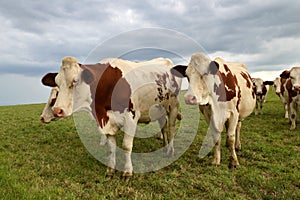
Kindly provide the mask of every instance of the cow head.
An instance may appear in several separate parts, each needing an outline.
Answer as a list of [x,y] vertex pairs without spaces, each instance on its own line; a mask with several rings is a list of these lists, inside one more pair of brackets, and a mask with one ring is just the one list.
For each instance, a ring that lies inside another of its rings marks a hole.
[[[188,90],[185,95],[185,102],[192,105],[196,104],[205,105],[208,103],[209,95],[206,83],[203,78],[204,75],[211,74],[215,74],[218,70],[218,66],[215,62],[210,60],[205,54],[201,53],[196,53],[198,54],[193,54],[189,63],[188,66],[181,66],[183,65],[176,66],[172,69],[175,69],[183,76],[187,77],[189,81],[189,85]],[[172,73],[175,75],[177,74]]]
[[[59,88],[59,92],[57,96],[56,101],[52,108],[53,113],[55,117],[61,118],[69,116],[75,111],[79,109],[83,104],[82,102],[86,101],[90,95],[82,95],[81,93],[85,93],[89,92],[88,85],[81,81],[79,75],[81,74],[82,70],[79,63],[78,63],[76,58],[70,57],[65,57],[62,61],[62,65],[60,69],[59,73],[48,73],[43,77],[42,82],[44,85],[52,87],[56,86]],[[80,93],[78,96],[83,97],[78,99],[76,93]],[[73,102],[73,94],[76,95]],[[74,89],[76,86],[76,91],[74,94]]]
[[44,123],[48,123],[53,120],[57,119],[53,114],[52,108],[56,101],[56,99],[58,95],[59,91],[58,87],[53,87],[51,90],[49,98],[47,103],[46,104],[40,117],[40,121]]
[[297,91],[297,92],[300,91],[300,67],[294,67],[289,71],[285,71],[285,73],[282,73],[280,76],[284,78],[290,78],[292,86],[292,90]]
[[275,84],[273,84],[276,94],[276,95],[280,95],[281,91],[281,79],[282,78],[278,77],[272,82]]

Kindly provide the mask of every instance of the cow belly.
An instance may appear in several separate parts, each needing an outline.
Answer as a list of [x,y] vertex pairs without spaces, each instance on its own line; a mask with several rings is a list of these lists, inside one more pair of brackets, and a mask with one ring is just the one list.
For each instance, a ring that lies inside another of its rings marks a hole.
[[246,91],[241,93],[241,99],[239,109],[239,115],[240,119],[243,119],[250,115],[253,112],[256,102],[255,98],[253,98],[252,93],[251,91]]
[[[140,112],[140,116],[138,122],[143,123],[148,123],[152,121],[155,121],[165,116],[168,112],[169,107],[178,106],[178,102],[176,96],[172,95],[170,91],[166,90],[160,93],[159,94],[156,86],[152,87],[143,88],[136,90],[132,97],[134,104],[134,110],[138,110]],[[164,98],[161,97],[163,96]]]

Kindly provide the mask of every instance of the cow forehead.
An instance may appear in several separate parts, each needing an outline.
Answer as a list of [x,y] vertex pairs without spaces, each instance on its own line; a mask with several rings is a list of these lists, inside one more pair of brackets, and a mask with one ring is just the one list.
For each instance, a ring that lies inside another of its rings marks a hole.
[[253,82],[256,84],[261,85],[263,85],[263,80],[260,78],[255,78]]
[[295,77],[300,76],[300,67],[293,67],[290,72],[290,76]]
[[67,60],[63,59],[62,64],[62,65],[58,74],[55,79],[56,82],[59,86],[63,84],[63,83],[67,83],[68,84],[73,82],[73,80],[77,78],[79,74],[81,69],[78,64],[77,61],[78,60],[70,59]]

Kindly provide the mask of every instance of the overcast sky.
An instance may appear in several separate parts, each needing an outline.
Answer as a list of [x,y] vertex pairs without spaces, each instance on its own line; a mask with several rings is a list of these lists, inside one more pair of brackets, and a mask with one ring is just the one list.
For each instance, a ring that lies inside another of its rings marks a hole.
[[[283,1],[279,0],[204,0],[189,0],[183,1],[161,0],[137,1],[128,0],[116,1],[100,1],[92,0],[70,1],[53,0],[49,1],[16,0],[0,1],[0,22],[1,26],[0,37],[0,105],[8,105],[46,102],[49,94],[49,89],[41,85],[40,80],[43,75],[48,72],[58,71],[63,57],[68,56],[76,56],[80,62],[88,61],[92,54],[100,60],[107,56],[111,57],[119,55],[118,49],[126,50],[127,54],[122,57],[135,60],[141,60],[161,56],[170,57],[176,63],[185,61],[178,59],[178,54],[188,60],[193,51],[199,50],[191,44],[194,42],[202,47],[211,57],[222,56],[225,60],[242,62],[247,65],[251,73],[271,75],[275,77],[278,72],[296,65],[300,65],[300,56],[299,52],[300,42],[300,1],[296,0]],[[154,51],[150,49],[141,49],[150,45],[154,39],[157,43],[153,46],[159,49],[161,43],[161,51]],[[178,41],[177,36],[183,38]],[[161,32],[156,30],[161,27]],[[146,28],[157,28],[152,30]]]

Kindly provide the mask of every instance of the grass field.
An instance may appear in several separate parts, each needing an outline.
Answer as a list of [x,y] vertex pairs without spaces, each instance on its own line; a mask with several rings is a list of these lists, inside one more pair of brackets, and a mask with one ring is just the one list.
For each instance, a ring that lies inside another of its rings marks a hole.
[[[105,178],[106,166],[93,157],[86,149],[79,138],[72,118],[47,124],[39,123],[39,116],[45,104],[0,107],[0,199],[300,199],[300,124],[295,131],[290,131],[288,121],[283,118],[284,114],[283,107],[274,91],[270,91],[264,109],[264,114],[259,116],[252,115],[244,121],[241,132],[242,148],[238,155],[241,166],[236,169],[228,169],[228,162],[229,152],[225,145],[225,138],[223,133],[222,160],[221,166],[211,166],[212,157],[211,153],[203,159],[198,158],[199,150],[206,133],[207,126],[202,116],[200,121],[196,137],[190,147],[177,161],[166,167],[155,172],[136,174],[128,184],[120,179],[121,171],[117,173],[111,180]],[[135,151],[151,151],[147,148],[161,148],[161,141],[152,138],[135,140],[134,147]],[[187,106],[182,103],[182,109],[196,109]],[[183,116],[189,118],[193,122],[192,116]]]

